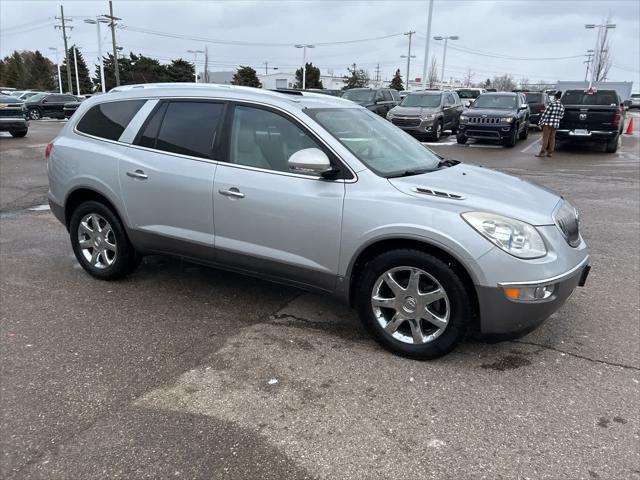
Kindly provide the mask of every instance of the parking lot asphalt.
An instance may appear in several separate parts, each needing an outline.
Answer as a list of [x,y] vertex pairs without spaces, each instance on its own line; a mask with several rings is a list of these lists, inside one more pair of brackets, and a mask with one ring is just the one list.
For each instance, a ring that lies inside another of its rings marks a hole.
[[415,362],[388,354],[364,333],[354,313],[336,300],[162,256],[147,257],[137,272],[123,281],[106,283],[88,277],[74,259],[65,229],[47,212],[26,209],[45,200],[46,174],[42,151],[61,126],[61,122],[33,122],[26,139],[0,138],[0,478],[90,479],[94,478],[355,479],[640,479],[640,137],[624,136],[619,152],[613,155],[565,144],[553,158],[534,158],[541,136],[535,131],[511,150],[489,144],[457,145],[451,136],[429,146],[442,155],[520,175],[564,194],[580,210],[582,232],[591,250],[593,267],[588,283],[539,329],[521,339],[495,344],[468,340],[449,356],[433,362]]

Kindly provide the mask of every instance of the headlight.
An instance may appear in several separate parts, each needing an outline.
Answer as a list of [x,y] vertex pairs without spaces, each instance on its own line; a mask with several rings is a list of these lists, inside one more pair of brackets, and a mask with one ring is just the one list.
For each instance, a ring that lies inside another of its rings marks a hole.
[[434,119],[436,115],[431,113],[423,114],[421,118],[424,120],[432,120]]
[[388,112],[386,118],[389,119],[393,118],[394,114],[390,112]]
[[501,123],[512,123],[514,119],[513,117],[503,117],[500,119]]
[[464,115],[461,115],[459,118],[460,121],[465,122],[468,120],[468,117]]
[[464,220],[478,232],[490,241],[506,252],[516,257],[526,259],[530,259],[542,257],[547,254],[547,250],[544,241],[536,229],[531,225],[518,220],[491,213],[479,212],[466,212],[461,215]]

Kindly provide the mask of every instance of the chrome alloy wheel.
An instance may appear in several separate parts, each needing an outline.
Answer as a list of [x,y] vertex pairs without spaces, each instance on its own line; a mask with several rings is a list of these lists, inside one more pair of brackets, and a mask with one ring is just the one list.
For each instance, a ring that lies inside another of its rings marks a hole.
[[380,276],[374,285],[371,297],[371,304],[376,320],[386,333],[395,339],[408,344],[424,344],[432,341],[440,336],[448,326],[450,315],[450,306],[448,297],[443,287],[432,275],[418,268],[406,266],[391,268]]
[[108,221],[98,214],[92,213],[84,216],[80,222],[78,228],[78,237],[79,247],[84,257],[90,265],[96,268],[103,269],[113,265],[116,259],[117,253],[117,245],[114,231]]

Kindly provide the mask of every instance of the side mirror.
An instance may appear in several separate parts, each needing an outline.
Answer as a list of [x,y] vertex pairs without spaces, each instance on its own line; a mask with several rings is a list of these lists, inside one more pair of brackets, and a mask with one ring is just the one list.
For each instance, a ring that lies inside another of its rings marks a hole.
[[521,105],[520,105],[519,109],[522,110],[526,109],[528,108],[528,104],[523,104]]
[[48,100],[44,99],[45,100],[42,100],[43,105],[44,103],[48,103]]
[[308,148],[297,151],[289,157],[288,162],[289,168],[296,173],[321,175],[326,174],[334,170],[327,155],[321,150],[317,148]]

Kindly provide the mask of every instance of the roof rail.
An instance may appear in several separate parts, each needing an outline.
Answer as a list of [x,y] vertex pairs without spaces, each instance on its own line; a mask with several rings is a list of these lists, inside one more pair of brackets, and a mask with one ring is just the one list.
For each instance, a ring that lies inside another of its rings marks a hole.
[[277,88],[275,89],[269,89],[269,91],[271,91],[284,94],[300,96],[304,96],[301,90],[286,88]]

